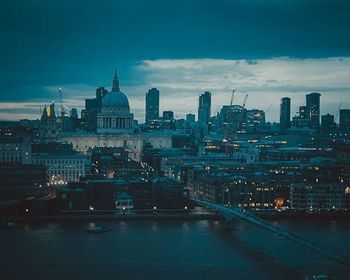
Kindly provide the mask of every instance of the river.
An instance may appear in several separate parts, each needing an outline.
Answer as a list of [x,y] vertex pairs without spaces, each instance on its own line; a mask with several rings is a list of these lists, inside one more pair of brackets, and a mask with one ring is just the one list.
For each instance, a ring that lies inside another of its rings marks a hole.
[[[304,274],[326,273],[334,279],[345,280],[350,279],[350,268],[317,254],[255,226],[238,221],[234,223],[234,228],[231,232],[224,229],[223,221],[99,221],[96,225],[110,227],[113,231],[94,235],[88,234],[83,230],[95,224],[87,222],[69,222],[27,225],[23,228],[0,230],[0,279],[159,279],[257,279],[261,280],[280,279],[304,279]],[[315,221],[300,220],[296,221],[280,220],[274,223],[347,255],[350,261],[350,221],[342,220],[319,219]]]

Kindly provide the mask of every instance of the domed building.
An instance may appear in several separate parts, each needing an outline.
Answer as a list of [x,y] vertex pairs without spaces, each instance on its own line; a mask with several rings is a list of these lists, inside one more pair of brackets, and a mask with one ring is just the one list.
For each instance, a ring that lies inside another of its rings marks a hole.
[[133,120],[134,116],[130,111],[129,103],[128,99],[124,93],[120,91],[119,82],[117,71],[115,73],[112,90],[103,97],[102,102],[101,112],[97,116],[97,133],[131,133],[134,131],[133,126]]

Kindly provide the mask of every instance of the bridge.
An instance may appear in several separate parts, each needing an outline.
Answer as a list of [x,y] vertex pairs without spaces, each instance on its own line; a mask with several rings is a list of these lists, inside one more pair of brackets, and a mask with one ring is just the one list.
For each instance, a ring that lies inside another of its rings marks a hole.
[[318,253],[328,258],[336,261],[340,263],[345,265],[350,266],[350,262],[348,260],[349,257],[342,255],[322,246],[319,244],[287,230],[277,226],[267,221],[260,218],[241,208],[224,206],[224,205],[214,202],[203,200],[192,196],[191,200],[202,206],[210,208],[215,209],[223,215],[227,221],[231,221],[234,219],[239,219],[253,224],[273,233],[277,234],[282,237],[298,244],[302,246]]

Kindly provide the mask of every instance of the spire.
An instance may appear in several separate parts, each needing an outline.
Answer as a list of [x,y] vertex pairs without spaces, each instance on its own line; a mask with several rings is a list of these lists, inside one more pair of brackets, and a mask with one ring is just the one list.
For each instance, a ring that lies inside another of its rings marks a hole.
[[115,69],[115,72],[113,80],[113,84],[112,91],[120,91],[119,82],[118,74],[117,73],[117,69]]
[[43,117],[47,117],[48,116],[47,112],[47,108],[45,104],[44,109],[42,115]]

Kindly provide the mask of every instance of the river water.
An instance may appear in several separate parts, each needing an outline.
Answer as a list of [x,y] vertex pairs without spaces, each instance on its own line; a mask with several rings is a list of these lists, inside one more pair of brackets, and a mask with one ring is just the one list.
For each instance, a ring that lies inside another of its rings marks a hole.
[[[304,274],[327,274],[334,279],[350,279],[350,268],[312,252],[300,246],[257,227],[238,221],[234,223],[234,229],[230,231],[225,230],[224,221],[100,221],[95,225],[110,227],[112,231],[101,234],[88,234],[83,230],[95,224],[87,222],[71,222],[27,225],[23,228],[0,230],[0,280],[12,279],[202,279],[287,279],[304,279]],[[297,221],[279,220],[274,223],[346,255],[350,258],[350,220]]]

